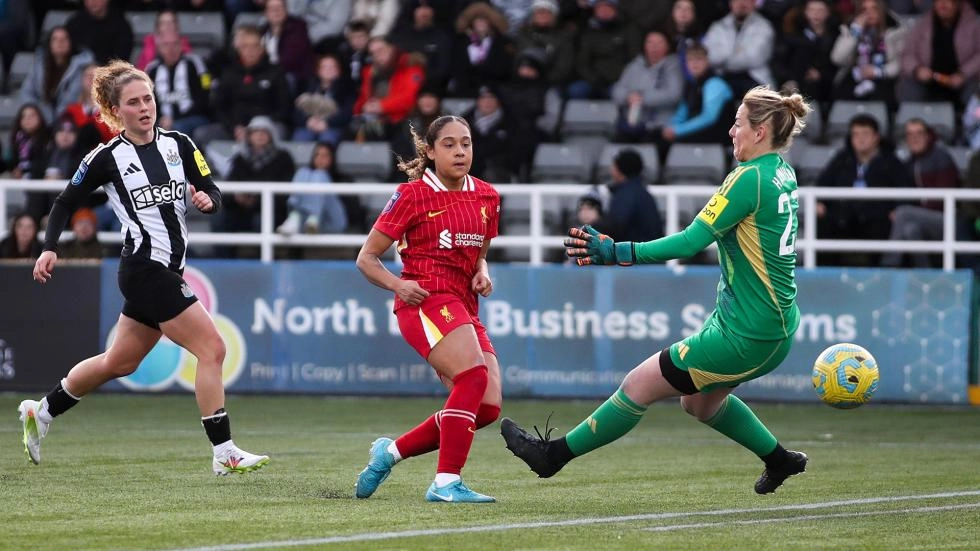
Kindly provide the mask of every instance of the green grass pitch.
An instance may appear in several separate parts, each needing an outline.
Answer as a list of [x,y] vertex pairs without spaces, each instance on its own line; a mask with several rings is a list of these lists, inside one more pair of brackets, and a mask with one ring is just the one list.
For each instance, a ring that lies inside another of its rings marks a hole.
[[[479,432],[463,478],[475,490],[495,496],[499,503],[487,505],[429,504],[423,498],[435,469],[435,454],[403,461],[370,500],[353,499],[354,479],[366,462],[369,443],[378,435],[396,436],[441,406],[438,399],[230,396],[228,402],[236,443],[249,451],[269,454],[273,461],[261,472],[221,478],[210,474],[210,451],[191,396],[93,395],[55,422],[42,447],[42,465],[30,465],[23,452],[16,406],[25,395],[0,394],[0,549],[328,548],[333,549],[698,549],[977,549],[980,545],[980,409],[872,405],[848,412],[817,405],[751,404],[785,446],[809,453],[809,471],[788,481],[775,495],[757,496],[751,488],[763,468],[757,458],[682,412],[675,402],[652,406],[637,428],[620,441],[574,461],[552,479],[540,480],[504,448],[497,423]],[[550,412],[560,435],[592,411],[599,401],[511,401],[504,403],[504,414],[527,426],[543,423]]]

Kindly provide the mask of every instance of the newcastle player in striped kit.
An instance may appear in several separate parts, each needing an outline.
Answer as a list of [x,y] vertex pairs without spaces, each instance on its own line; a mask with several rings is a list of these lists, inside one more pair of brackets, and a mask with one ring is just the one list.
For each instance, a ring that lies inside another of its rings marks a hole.
[[202,212],[213,213],[220,207],[221,197],[201,152],[186,135],[159,129],[155,124],[157,115],[152,83],[145,73],[120,60],[97,69],[91,90],[106,123],[122,133],[87,155],[51,210],[43,252],[37,261],[32,276],[42,284],[51,278],[57,259],[57,240],[69,217],[86,195],[103,186],[126,235],[118,273],[118,283],[125,300],[112,345],[103,353],[79,362],[41,401],[25,400],[19,406],[27,455],[34,464],[40,463],[40,444],[54,418],[76,405],[80,398],[110,380],[132,374],[163,335],[198,358],[194,390],[206,433],[213,446],[213,472],[219,475],[248,472],[267,464],[268,456],[250,454],[238,448],[231,439],[229,418],[224,408],[222,368],[226,347],[209,315],[182,278],[187,242],[185,195]]

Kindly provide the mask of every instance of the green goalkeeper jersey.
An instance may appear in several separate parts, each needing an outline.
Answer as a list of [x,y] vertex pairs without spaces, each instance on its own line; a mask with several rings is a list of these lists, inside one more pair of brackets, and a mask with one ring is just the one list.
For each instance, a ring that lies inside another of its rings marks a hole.
[[734,333],[749,338],[763,340],[788,338],[796,331],[800,316],[795,300],[797,291],[795,278],[798,195],[795,171],[775,152],[739,164],[728,176],[693,222],[710,231],[718,245],[719,259],[722,273],[718,287],[716,310],[724,324]]
[[721,273],[715,314],[729,331],[744,337],[759,340],[786,339],[794,333],[799,323],[799,310],[795,303],[796,289],[794,274],[798,199],[795,171],[775,152],[739,164],[730,174],[691,224],[684,231],[652,241],[634,244],[635,263],[650,263],[692,256],[714,241],[718,244]]

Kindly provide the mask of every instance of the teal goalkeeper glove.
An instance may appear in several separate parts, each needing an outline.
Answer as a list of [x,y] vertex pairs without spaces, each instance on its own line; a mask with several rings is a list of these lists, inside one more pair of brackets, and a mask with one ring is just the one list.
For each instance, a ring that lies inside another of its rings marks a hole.
[[633,241],[626,241],[617,243],[610,237],[597,231],[589,225],[585,225],[580,228],[570,228],[568,232],[569,237],[564,240],[567,256],[575,259],[578,265],[583,266],[593,264],[630,266],[636,261]]

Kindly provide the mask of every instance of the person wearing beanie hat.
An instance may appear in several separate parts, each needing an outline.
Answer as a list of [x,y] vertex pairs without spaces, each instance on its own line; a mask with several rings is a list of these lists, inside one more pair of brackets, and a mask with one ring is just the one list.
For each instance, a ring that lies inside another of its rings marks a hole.
[[97,229],[98,219],[95,212],[88,208],[79,208],[71,218],[70,228],[75,237],[60,246],[59,257],[64,258],[87,259],[101,259],[104,255],[103,245],[98,241]]
[[515,45],[520,57],[526,54],[538,56],[540,65],[537,70],[550,86],[564,86],[572,77],[575,66],[575,55],[573,37],[558,25],[559,10],[554,0],[536,0],[526,21],[518,28],[515,38]]
[[642,158],[638,152],[631,148],[623,148],[615,155],[610,170],[611,181],[608,185],[611,196],[605,214],[602,227],[603,231],[618,241],[648,241],[664,236],[664,229],[656,199],[650,194],[642,177],[644,166]]

